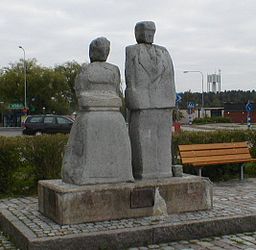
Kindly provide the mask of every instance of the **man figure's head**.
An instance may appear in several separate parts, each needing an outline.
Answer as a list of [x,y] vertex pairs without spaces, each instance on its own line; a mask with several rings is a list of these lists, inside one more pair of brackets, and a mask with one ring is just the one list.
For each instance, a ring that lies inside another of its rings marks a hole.
[[143,22],[138,22],[135,26],[135,35],[137,43],[141,43],[152,44],[154,39],[154,35],[156,30],[155,23],[151,21],[141,21]]
[[100,61],[102,62],[106,61],[109,54],[110,48],[110,41],[108,40],[104,37],[100,37],[95,39],[90,43],[89,49],[89,53],[90,61],[92,62],[96,61]]

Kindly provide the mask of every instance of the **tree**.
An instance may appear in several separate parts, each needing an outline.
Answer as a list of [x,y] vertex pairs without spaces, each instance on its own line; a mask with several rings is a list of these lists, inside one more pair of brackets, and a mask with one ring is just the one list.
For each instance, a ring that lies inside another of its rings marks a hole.
[[[232,90],[230,91],[226,91],[218,93],[208,92],[210,93],[204,93],[204,106],[207,107],[217,107],[224,106],[224,103],[242,103],[246,104],[249,99],[252,102],[256,103],[256,92],[255,90],[249,91],[236,90]],[[202,97],[201,93],[193,93],[189,91],[190,92],[185,92],[180,94],[182,98],[181,103],[179,103],[179,107],[183,109],[187,109],[187,102],[192,101],[200,107],[201,105],[201,97]]]
[[[27,104],[31,114],[43,113],[44,109],[46,113],[52,113],[65,114],[72,113],[77,107],[77,103],[75,95],[74,86],[75,78],[82,66],[75,62],[68,62],[53,68],[40,66],[35,59],[26,60],[27,86]],[[20,62],[9,64],[11,65],[0,70],[0,99],[6,103],[20,103],[24,104],[24,71],[23,60],[18,61]]]
[[4,101],[4,103],[9,103],[13,102],[18,103],[24,103],[24,77],[23,66],[23,62],[21,59],[18,63],[14,64],[10,64],[9,67],[5,67],[1,69],[0,74],[0,97],[1,101]]
[[68,86],[68,90],[65,94],[66,98],[71,101],[70,102],[71,109],[74,111],[78,109],[78,105],[75,90],[74,85],[76,77],[80,72],[83,65],[81,65],[75,61],[71,61],[73,62],[67,62],[61,65],[59,65],[55,67],[55,71],[61,73],[65,78],[66,83]]

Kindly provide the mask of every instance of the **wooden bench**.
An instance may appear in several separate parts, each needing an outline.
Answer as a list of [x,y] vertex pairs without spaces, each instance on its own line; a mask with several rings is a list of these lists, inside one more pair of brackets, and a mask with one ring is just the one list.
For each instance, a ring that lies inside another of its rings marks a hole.
[[249,146],[248,142],[236,142],[232,143],[224,143],[202,144],[178,145],[182,164],[185,165],[190,165],[194,167],[198,168],[198,173],[200,177],[202,174],[202,168],[206,166],[213,165],[235,163],[243,163],[241,166],[241,172],[240,179],[243,180],[244,176],[244,163],[256,161],[256,159],[252,158],[249,150]]

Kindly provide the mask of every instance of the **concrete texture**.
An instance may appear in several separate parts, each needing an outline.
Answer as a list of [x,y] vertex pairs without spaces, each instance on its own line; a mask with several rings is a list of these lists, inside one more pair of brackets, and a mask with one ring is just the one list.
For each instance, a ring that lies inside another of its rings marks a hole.
[[66,148],[63,161],[62,172],[63,182],[79,185],[133,181],[131,161],[131,153],[130,142],[126,126],[125,121],[119,110],[122,100],[118,97],[120,84],[120,73],[118,67],[114,65],[104,62],[108,57],[110,42],[105,38],[100,37],[92,41],[90,45],[90,57],[92,62],[84,67],[78,76],[75,83],[76,93],[80,110],[72,128]]
[[136,111],[132,110],[130,115],[129,130],[132,152],[132,159],[133,175],[135,179],[146,179],[155,178],[172,177],[172,162],[171,149],[172,137],[171,130],[172,118],[172,114],[171,110],[167,109],[153,109],[151,110],[138,110]]
[[[10,235],[20,249],[41,250],[47,249],[52,250],[63,249],[61,250],[100,249],[126,249],[130,247],[137,249],[173,249],[167,247],[172,247],[175,249],[191,248],[191,244],[194,243],[193,249],[246,249],[250,247],[256,249],[252,237],[255,239],[255,233],[249,233],[239,234],[242,232],[256,232],[256,198],[255,191],[256,179],[248,179],[242,182],[236,181],[214,184],[214,205],[212,210],[168,215],[169,216],[135,218],[89,223],[84,223],[76,225],[60,225],[45,217],[38,210],[38,202],[37,197],[28,197],[0,200],[0,225],[3,230]],[[235,234],[237,235],[223,236],[228,234]],[[200,237],[208,237],[201,240]],[[207,244],[213,244],[209,247]]]
[[89,50],[89,54],[90,60],[91,62],[98,61],[106,61],[109,54],[110,48],[110,41],[108,40],[104,37],[100,37],[95,39],[90,43]]
[[152,244],[147,246],[135,247],[130,248],[127,250],[148,250],[152,249],[157,250],[224,250],[222,249],[231,250],[239,250],[243,249],[248,250],[256,250],[256,232],[245,232],[247,233],[242,233],[231,235],[227,235],[211,237],[201,238],[202,239],[183,240],[174,242],[170,242],[157,244]]
[[3,234],[4,233],[0,231],[0,249],[3,250],[15,250],[17,249],[14,244],[10,241],[10,239]]
[[126,90],[126,100],[127,108],[130,110],[162,108],[174,108],[175,106],[176,95],[174,79],[174,70],[171,58],[166,48],[157,45],[141,43],[139,44],[133,45],[126,47],[126,54],[125,73],[127,89]]
[[131,153],[130,142],[128,137],[128,133],[124,119],[120,112],[106,111],[97,111],[93,112],[80,112],[73,125],[65,152],[63,162],[62,177],[64,182],[80,185],[89,184],[133,181],[131,162]]
[[156,31],[155,23],[151,21],[144,21],[136,23],[135,28],[135,37],[138,44],[141,43],[152,44],[154,39],[155,29]]
[[191,176],[187,176],[182,178],[167,178],[160,181],[156,180],[140,181],[133,183],[126,183],[94,185],[78,186],[63,183],[61,180],[48,180],[39,182],[39,210],[46,216],[52,219],[59,224],[71,224],[87,222],[100,221],[127,218],[150,216],[154,214],[154,206],[156,202],[155,195],[156,190],[159,190],[160,195],[166,204],[168,214],[192,211],[206,210],[212,208],[212,185],[207,179]]
[[75,88],[80,110],[86,110],[91,107],[112,108],[110,107],[119,108],[121,105],[121,100],[118,95],[118,91],[120,84],[120,72],[117,66],[110,64],[106,62],[93,62],[83,67],[82,71],[77,77],[75,83]]
[[183,175],[183,166],[181,165],[173,165],[172,168],[173,176],[176,177],[182,177]]
[[130,110],[129,131],[132,148],[132,158],[133,172],[135,179],[148,178],[160,178],[172,176],[171,163],[171,144],[172,110],[175,106],[176,95],[174,79],[174,70],[172,60],[166,48],[153,44],[155,29],[155,22],[147,21],[136,23],[135,30],[135,36],[138,44],[126,47],[125,78],[127,87],[125,92],[126,98],[126,107]]
[[175,108],[176,95],[174,77],[174,70],[172,60],[166,48],[152,44],[155,31],[155,24],[151,21],[144,21],[136,24],[135,29],[135,34],[138,44],[126,47],[125,75],[127,88],[126,89],[126,102],[128,110],[135,110],[161,108]]

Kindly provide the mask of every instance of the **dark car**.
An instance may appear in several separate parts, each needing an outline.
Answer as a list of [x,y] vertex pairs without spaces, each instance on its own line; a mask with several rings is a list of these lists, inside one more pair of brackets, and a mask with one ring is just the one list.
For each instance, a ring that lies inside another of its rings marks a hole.
[[55,115],[31,115],[33,116],[28,116],[23,125],[23,134],[26,135],[39,135],[45,133],[49,134],[60,133],[69,133],[73,124],[74,120],[70,118],[65,116]]

